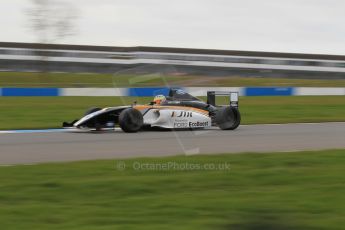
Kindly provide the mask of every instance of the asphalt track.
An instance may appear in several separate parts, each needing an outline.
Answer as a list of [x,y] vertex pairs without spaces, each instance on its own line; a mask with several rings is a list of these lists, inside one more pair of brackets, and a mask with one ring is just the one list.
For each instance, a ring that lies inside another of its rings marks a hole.
[[119,130],[99,133],[91,132],[77,132],[69,130],[56,130],[28,132],[22,131],[17,131],[13,133],[0,132],[0,165],[27,164],[46,162],[73,161],[79,160],[124,158],[150,156],[164,156],[182,154],[190,155],[197,154],[231,153],[244,152],[259,152],[276,151],[283,152],[288,151],[345,148],[345,122],[331,122],[333,123],[259,125],[243,125],[234,131],[223,131],[218,129],[191,131],[145,131],[132,134],[123,132]]

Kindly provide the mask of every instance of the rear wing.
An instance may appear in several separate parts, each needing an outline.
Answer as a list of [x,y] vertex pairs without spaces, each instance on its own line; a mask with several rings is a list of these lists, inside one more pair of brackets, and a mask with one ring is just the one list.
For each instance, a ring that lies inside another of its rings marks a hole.
[[217,106],[216,103],[216,96],[229,96],[230,100],[230,107],[236,107],[236,109],[239,105],[239,94],[238,92],[234,92],[218,91],[207,91],[207,103],[213,105],[213,106]]

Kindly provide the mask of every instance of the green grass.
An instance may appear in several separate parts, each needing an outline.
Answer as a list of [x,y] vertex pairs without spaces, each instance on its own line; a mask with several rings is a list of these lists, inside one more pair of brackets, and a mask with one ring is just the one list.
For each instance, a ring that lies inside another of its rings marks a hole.
[[[286,153],[213,155],[207,156],[183,156],[164,158],[152,158],[125,160],[126,170],[116,170],[119,161],[111,160],[4,167],[0,167],[0,217],[1,229],[103,229],[184,229],[188,230],[199,229],[226,230],[230,229],[243,230],[264,229],[268,230],[303,229],[342,229],[345,224],[345,180],[344,176],[345,160],[345,150],[331,150],[327,151]],[[163,164],[172,165],[192,164],[202,166],[206,164],[229,164],[231,170],[134,170],[133,166],[140,164]]]
[[175,85],[184,86],[283,86],[281,87],[294,86],[335,87],[345,87],[345,79],[341,80],[304,79],[270,78],[243,77],[233,76],[220,77],[180,75],[173,76],[169,75],[155,74],[144,75],[138,76],[126,74],[84,74],[62,73],[29,73],[7,72],[0,72],[0,87],[122,87],[135,86],[139,87],[150,86]]
[[[71,121],[81,117],[86,109],[90,107],[106,107],[126,104],[130,104],[134,101],[145,103],[149,102],[153,98],[111,97],[0,97],[0,129],[18,129],[41,128],[54,128],[61,127],[62,121]],[[280,97],[240,97],[240,109],[242,116],[242,124],[279,123],[308,122],[345,121],[345,96],[304,96]]]

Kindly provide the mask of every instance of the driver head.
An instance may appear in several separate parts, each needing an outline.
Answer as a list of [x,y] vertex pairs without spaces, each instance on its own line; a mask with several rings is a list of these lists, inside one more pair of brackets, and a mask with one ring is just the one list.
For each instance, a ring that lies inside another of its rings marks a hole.
[[166,97],[163,95],[158,95],[156,97],[155,95],[153,102],[155,103],[153,104],[159,105],[166,100]]

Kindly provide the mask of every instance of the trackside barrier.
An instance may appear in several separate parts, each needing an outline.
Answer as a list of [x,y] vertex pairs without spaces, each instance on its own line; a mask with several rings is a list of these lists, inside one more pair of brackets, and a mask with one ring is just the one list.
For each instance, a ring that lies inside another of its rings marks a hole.
[[245,95],[248,96],[292,96],[293,94],[293,88],[289,87],[287,88],[283,87],[285,88],[264,87],[249,87],[245,88]]
[[[140,96],[147,96],[148,97],[160,94],[167,95],[169,91],[169,87],[149,87],[145,88],[0,88],[0,96]],[[238,91],[240,96],[295,96],[318,95],[345,95],[345,88],[341,87],[185,87],[184,90],[195,96],[206,96],[207,91]]]
[[153,88],[128,88],[128,91],[127,96],[132,96],[145,97],[158,95],[162,94],[163,95],[168,95],[169,91],[169,88],[165,87],[164,88],[160,87],[155,87]]
[[1,96],[60,96],[60,89],[58,88],[2,88],[1,91]]

